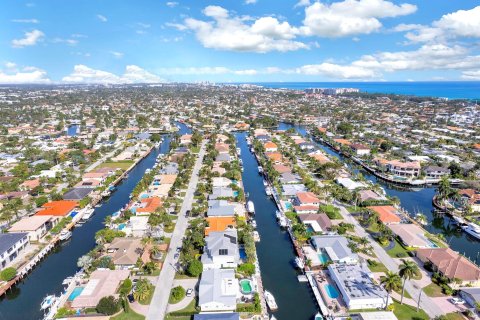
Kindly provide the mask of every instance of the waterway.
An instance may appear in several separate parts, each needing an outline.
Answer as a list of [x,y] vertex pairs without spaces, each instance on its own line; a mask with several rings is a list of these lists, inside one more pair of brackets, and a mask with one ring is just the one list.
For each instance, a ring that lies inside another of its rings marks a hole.
[[274,314],[277,319],[289,320],[293,319],[304,320],[312,319],[318,309],[312,292],[307,283],[299,283],[297,279],[298,274],[293,263],[295,256],[293,245],[286,231],[282,231],[276,221],[275,213],[277,209],[275,202],[271,198],[266,196],[262,178],[258,172],[258,165],[254,156],[250,151],[245,139],[247,133],[236,133],[237,145],[241,150],[241,157],[244,168],[242,175],[245,192],[249,194],[249,200],[254,202],[256,214],[257,227],[261,240],[257,245],[257,251],[262,277],[263,287],[274,295],[279,308]]
[[[70,240],[60,245],[49,255],[21,282],[12,290],[0,300],[0,320],[13,320],[40,319],[44,316],[40,310],[40,304],[44,297],[49,294],[59,295],[63,290],[62,282],[66,277],[74,275],[78,271],[77,262],[78,258],[87,253],[95,247],[95,233],[104,227],[103,222],[106,216],[116,212],[129,202],[129,195],[144,175],[145,171],[154,166],[157,156],[168,152],[170,144],[170,137],[166,135],[163,142],[159,148],[153,149],[151,153],[137,164],[130,172],[127,178],[122,181],[110,198],[103,202],[101,207],[96,208],[94,214],[90,220],[82,226],[74,229]],[[177,123],[179,127],[179,134],[190,133],[190,129],[184,124]]]
[[[417,213],[422,213],[428,217],[428,223],[424,228],[431,233],[436,234],[443,234],[446,241],[452,249],[465,255],[478,264],[480,263],[480,241],[465,233],[459,229],[454,225],[449,217],[435,215],[432,200],[437,188],[431,187],[421,188],[415,189],[397,186],[379,179],[359,166],[349,162],[349,167],[356,172],[361,172],[364,177],[368,180],[381,185],[384,189],[387,195],[394,196],[399,198],[401,207],[408,211],[412,217]],[[303,136],[307,136],[306,127],[299,125],[295,125],[284,123],[279,123],[279,129],[286,130],[293,127],[297,132]],[[337,158],[343,161],[349,161],[324,144],[314,141],[318,147],[329,155]]]

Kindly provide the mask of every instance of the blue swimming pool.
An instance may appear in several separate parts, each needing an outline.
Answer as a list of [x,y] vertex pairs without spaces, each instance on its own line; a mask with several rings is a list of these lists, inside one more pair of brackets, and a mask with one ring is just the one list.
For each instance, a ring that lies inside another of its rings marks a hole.
[[77,287],[75,288],[74,288],[72,292],[68,298],[68,301],[72,301],[81,294],[84,288],[85,287]]
[[149,198],[149,194],[145,194],[147,193],[143,194],[139,197],[142,199],[144,199]]
[[233,194],[236,198],[239,194],[239,192],[238,191],[234,191]]
[[319,253],[318,256],[319,259],[322,264],[324,264],[328,262],[329,260],[330,262],[330,260],[327,254],[323,253]]
[[240,258],[243,260],[246,260],[247,256],[244,248],[240,248],[239,251]]
[[285,207],[288,209],[292,209],[293,207],[291,203],[289,202],[285,202]]
[[339,294],[337,290],[333,285],[329,284],[325,284],[324,286],[325,290],[330,298],[333,299],[335,299],[339,297]]
[[119,223],[118,230],[123,230],[126,226],[126,224],[125,223],[121,223],[120,225]]

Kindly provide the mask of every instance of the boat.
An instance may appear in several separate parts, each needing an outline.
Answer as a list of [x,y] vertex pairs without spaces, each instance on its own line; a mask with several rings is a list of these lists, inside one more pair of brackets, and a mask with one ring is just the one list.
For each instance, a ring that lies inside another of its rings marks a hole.
[[49,309],[56,300],[58,298],[54,295],[47,295],[43,300],[41,303],[41,310],[45,310]]
[[107,197],[111,195],[111,192],[108,190],[106,190],[102,192],[101,195],[103,197]]
[[258,232],[259,231],[253,231],[253,237],[255,242],[260,242],[260,236]]
[[247,203],[247,208],[248,212],[254,214],[255,212],[254,204],[250,199]]
[[87,207],[82,210],[84,210],[84,214],[82,215],[81,220],[87,221],[85,220],[87,220],[92,216],[94,212],[94,208],[88,207]]
[[323,316],[319,313],[321,312],[316,312],[318,313],[314,316],[314,320],[323,320]]
[[304,269],[305,265],[303,260],[299,257],[295,257],[295,265],[300,269]]
[[284,228],[288,226],[288,223],[286,217],[282,215],[278,220],[279,225]]
[[250,149],[251,154],[252,153],[254,153],[254,148],[252,146]]
[[468,223],[467,225],[463,226],[462,225],[462,230],[464,231],[475,238],[480,240],[480,226],[477,225],[473,223]]
[[455,216],[452,216],[452,218],[455,222],[456,224],[461,225],[465,225],[466,223],[466,221],[461,217],[457,216],[453,215]]
[[422,213],[417,213],[414,218],[419,224],[426,225],[428,224],[428,220],[425,215],[421,214]]
[[238,155],[241,155],[241,149],[240,148],[236,148],[236,151]]
[[59,235],[59,239],[62,241],[64,241],[70,239],[72,235],[72,232],[67,230],[63,230]]
[[268,185],[268,183],[264,178],[263,183],[264,187],[267,187]]
[[251,224],[254,229],[256,229],[257,225],[256,221],[255,220],[251,220]]
[[273,315],[271,315],[270,320],[277,320],[277,318]]
[[242,159],[237,160],[239,161],[240,166],[243,166],[243,162]]
[[147,174],[151,172],[151,170],[152,169],[148,168],[145,170],[145,174],[146,172]]
[[265,190],[266,195],[271,196],[272,194],[272,189],[270,187],[266,187]]
[[72,281],[74,278],[75,277],[70,276],[66,278],[65,278],[62,283],[62,285],[69,285]]
[[258,172],[261,174],[264,172],[262,167],[260,166],[258,166]]
[[265,300],[269,309],[272,311],[274,311],[278,309],[278,306],[273,295],[273,294],[266,290],[265,289],[264,295],[265,293]]

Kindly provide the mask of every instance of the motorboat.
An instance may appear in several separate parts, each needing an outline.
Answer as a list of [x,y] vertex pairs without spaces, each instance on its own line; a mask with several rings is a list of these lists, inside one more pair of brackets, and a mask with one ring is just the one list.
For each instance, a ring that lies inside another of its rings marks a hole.
[[47,295],[43,300],[41,303],[41,310],[45,310],[49,309],[56,300],[58,298],[54,295]]
[[278,309],[278,306],[272,293],[266,290],[265,290],[264,294],[265,296],[265,300],[268,307],[271,311],[274,311]]
[[243,166],[243,163],[242,159],[240,159],[238,160],[240,165]]
[[276,218],[279,219],[281,219],[279,218],[283,215],[282,214],[278,209],[276,212]]
[[253,237],[255,242],[260,242],[260,236],[258,232],[259,231],[253,231]]
[[266,187],[265,190],[266,195],[271,196],[272,195],[272,191],[271,187]]
[[101,194],[102,197],[107,197],[111,195],[111,192],[108,190],[104,190]]
[[300,269],[304,269],[305,265],[303,260],[299,257],[295,257],[295,265]]
[[254,214],[255,212],[254,204],[253,201],[249,200],[247,203],[247,209],[249,213]]
[[273,315],[271,315],[270,318],[270,320],[277,320],[277,318]]
[[322,315],[321,316],[320,312],[316,312],[318,313],[314,316],[314,320],[322,320],[324,319]]
[[251,220],[251,224],[254,229],[258,228],[257,227],[257,224],[255,220]]
[[462,225],[462,230],[469,234],[470,235],[478,239],[480,239],[480,226],[477,225],[473,223],[468,223],[467,225],[463,226]]
[[262,167],[260,166],[258,166],[258,170],[259,174],[263,174],[264,171]]
[[92,208],[89,206],[83,209],[84,212],[81,218],[81,219],[85,221],[89,219],[90,219],[94,212],[94,208]]
[[268,183],[264,178],[263,183],[264,187],[267,187],[268,185]]
[[278,220],[279,225],[283,228],[285,228],[289,225],[288,224],[286,217],[282,215]]
[[69,285],[72,281],[74,278],[75,277],[70,276],[66,278],[65,278],[62,283],[62,285]]
[[236,151],[238,155],[241,155],[241,149],[240,148],[236,148]]
[[72,235],[72,232],[67,230],[63,230],[59,235],[59,239],[62,241],[64,241],[70,239]]

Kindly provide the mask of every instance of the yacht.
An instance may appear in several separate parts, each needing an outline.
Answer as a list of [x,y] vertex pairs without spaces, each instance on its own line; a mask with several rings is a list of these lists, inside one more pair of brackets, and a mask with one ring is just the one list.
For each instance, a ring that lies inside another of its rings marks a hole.
[[278,306],[273,295],[273,294],[266,290],[265,289],[264,295],[265,293],[265,298],[267,305],[271,311],[274,311],[278,309]]
[[257,227],[257,224],[255,220],[251,220],[251,224],[254,229],[258,228]]
[[82,215],[81,219],[85,221],[89,219],[90,219],[94,212],[94,208],[92,208],[89,206],[83,209],[84,210],[84,214]]
[[41,303],[41,310],[45,310],[49,309],[56,300],[58,298],[54,295],[47,295],[43,300]]
[[304,269],[305,265],[304,266],[304,261],[299,257],[295,257],[295,265],[300,269]]
[[317,312],[317,313],[314,318],[314,320],[323,320],[323,316],[319,313],[321,312]]
[[250,200],[249,202],[248,200],[247,207],[248,212],[254,214],[255,212],[254,203]]
[[241,149],[240,148],[236,148],[236,151],[238,155],[241,155]]
[[263,183],[264,187],[267,187],[268,185],[268,183],[264,178]]
[[278,209],[276,212],[276,218],[279,219],[280,219],[280,218],[282,215],[280,211]]
[[258,232],[259,231],[253,231],[253,237],[255,242],[260,242],[260,236]]
[[111,192],[108,190],[104,190],[101,194],[102,197],[107,197],[111,195]]
[[72,235],[72,232],[67,230],[63,230],[59,235],[59,239],[62,241],[64,241],[70,239]]
[[62,283],[62,285],[66,285],[66,286],[70,284],[74,278],[75,277],[70,276],[66,278],[65,278]]
[[259,174],[262,174],[264,172],[262,167],[260,166],[258,166],[258,170]]
[[272,195],[272,191],[271,187],[266,187],[265,190],[266,195],[271,196]]
[[480,226],[477,225],[473,223],[468,223],[467,225],[463,226],[462,227],[463,231],[464,231],[470,235],[478,239],[480,239]]
[[278,220],[279,225],[283,228],[286,228],[288,225],[287,220],[285,216],[280,216],[280,218]]

